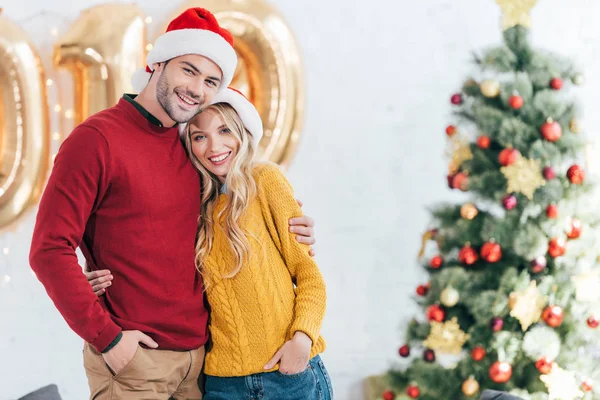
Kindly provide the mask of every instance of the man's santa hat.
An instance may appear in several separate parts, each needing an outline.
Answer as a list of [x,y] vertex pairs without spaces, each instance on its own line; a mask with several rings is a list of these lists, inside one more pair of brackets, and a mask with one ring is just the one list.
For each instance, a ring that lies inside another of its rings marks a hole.
[[208,58],[219,66],[223,74],[219,91],[227,88],[232,80],[237,63],[237,57],[233,45],[233,38],[230,32],[220,26],[212,13],[204,8],[189,8],[173,20],[168,26],[166,32],[157,39],[153,47],[148,54],[146,61],[147,65],[145,69],[141,69],[135,72],[131,82],[134,88],[138,93],[142,91],[149,81],[154,63],[164,62],[176,57],[189,54],[197,54]]

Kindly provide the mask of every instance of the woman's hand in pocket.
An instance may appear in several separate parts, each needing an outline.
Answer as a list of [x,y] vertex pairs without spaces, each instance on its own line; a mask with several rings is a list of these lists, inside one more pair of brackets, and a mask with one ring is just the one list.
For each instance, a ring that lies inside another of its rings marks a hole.
[[97,271],[84,272],[88,281],[92,287],[92,289],[97,296],[103,295],[108,287],[112,285],[113,277],[109,270],[99,270]]
[[280,364],[279,369],[280,373],[288,375],[302,373],[307,367],[309,360],[312,344],[312,340],[303,332],[297,331],[292,339],[288,341],[283,345],[269,362],[265,366],[265,370],[270,370],[278,363]]

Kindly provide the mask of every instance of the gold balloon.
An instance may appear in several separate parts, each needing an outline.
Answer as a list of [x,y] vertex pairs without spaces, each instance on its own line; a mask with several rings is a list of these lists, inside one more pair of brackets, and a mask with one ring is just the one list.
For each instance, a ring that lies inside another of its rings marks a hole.
[[492,79],[488,79],[483,81],[480,86],[481,92],[485,97],[492,98],[497,97],[500,93],[500,85],[498,81]]
[[12,224],[31,206],[36,204],[42,191],[49,165],[50,125],[47,104],[46,80],[41,60],[30,42],[26,33],[10,20],[0,15],[0,115],[0,228]]
[[299,50],[293,34],[282,16],[270,5],[263,0],[192,0],[185,3],[164,25],[159,31],[159,35],[165,31],[169,21],[187,8],[200,6],[213,12],[221,25],[232,33],[238,58],[238,65],[232,85],[244,93],[257,108],[263,121],[264,134],[259,146],[259,154],[262,159],[278,163],[284,168],[288,167],[293,157],[301,134],[305,103],[303,69]]
[[470,376],[468,379],[463,382],[462,387],[462,392],[467,396],[472,396],[476,394],[479,391],[480,387],[479,383],[475,380],[473,376]]
[[478,215],[478,211],[475,205],[471,203],[467,203],[462,206],[461,205],[460,213],[461,217],[468,220],[472,220]]
[[89,116],[116,104],[123,93],[133,91],[130,81],[135,70],[145,64],[145,29],[144,16],[139,8],[132,4],[103,4],[84,10],[55,45],[53,62],[55,66],[68,69],[73,75],[74,83],[74,123],[79,124]]
[[455,289],[453,287],[449,286],[442,290],[442,291],[440,295],[440,300],[443,305],[448,307],[452,307],[456,305],[458,303],[460,296],[459,297],[459,292]]

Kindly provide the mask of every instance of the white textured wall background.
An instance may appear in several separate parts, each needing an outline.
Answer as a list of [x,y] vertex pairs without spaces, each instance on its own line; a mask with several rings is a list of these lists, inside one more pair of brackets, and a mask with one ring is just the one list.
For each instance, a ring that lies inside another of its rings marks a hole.
[[[383,371],[397,359],[396,350],[402,340],[403,326],[416,310],[410,299],[417,284],[425,281],[425,275],[416,265],[415,259],[421,233],[429,219],[425,206],[443,200],[459,198],[445,187],[444,130],[450,110],[449,95],[460,86],[470,68],[470,51],[500,42],[499,9],[492,0],[357,1],[337,0],[272,0],[285,15],[302,48],[306,72],[307,104],[305,127],[301,144],[289,175],[299,197],[306,202],[305,211],[318,221],[318,261],[328,282],[329,302],[323,333],[330,344],[324,358],[331,373],[338,400],[362,400],[362,378]],[[33,221],[31,214],[15,232],[0,236],[0,247],[10,247],[9,256],[0,259],[0,270],[11,274],[12,282],[0,288],[0,399],[14,399],[41,385],[56,382],[65,400],[86,399],[87,386],[81,363],[81,341],[68,328],[28,269],[27,257]],[[597,135],[600,82],[600,3],[594,0],[541,0],[534,12],[534,44],[573,57],[583,67],[588,83],[577,92],[585,113],[584,121],[589,136]],[[4,14],[17,21],[50,5],[44,0],[10,1],[3,3]],[[165,6],[160,0],[142,0],[139,6],[154,19],[153,30],[180,5]],[[51,8],[74,21],[80,10],[101,2],[57,0]]]

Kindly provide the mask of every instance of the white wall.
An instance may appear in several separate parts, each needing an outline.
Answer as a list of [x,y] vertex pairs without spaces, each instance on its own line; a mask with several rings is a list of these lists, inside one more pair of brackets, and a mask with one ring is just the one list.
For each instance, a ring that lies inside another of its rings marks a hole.
[[[445,185],[444,132],[450,110],[449,95],[460,86],[470,68],[469,52],[500,41],[499,10],[492,0],[355,1],[339,0],[272,0],[286,17],[295,32],[304,54],[308,103],[303,138],[289,176],[305,206],[306,213],[317,219],[318,261],[327,280],[329,297],[327,318],[322,332],[330,344],[324,358],[331,373],[338,399],[362,400],[362,379],[368,375],[382,372],[392,363],[398,361],[396,350],[402,339],[405,324],[416,310],[410,299],[416,286],[427,279],[415,262],[421,234],[429,219],[425,206],[442,200],[459,199]],[[65,399],[85,399],[87,386],[81,363],[81,341],[68,328],[28,269],[27,255],[34,215],[24,221],[18,231],[0,236],[0,247],[10,247],[9,255],[0,259],[0,272],[9,270],[12,280],[0,289],[0,399],[12,399],[46,383],[56,383]],[[596,0],[542,0],[533,12],[535,44],[574,57],[584,69],[588,83],[577,92],[586,113],[585,125],[590,135],[598,134],[593,128],[600,125],[600,114],[595,112],[600,103],[600,27],[597,23],[600,5]],[[45,0],[10,1],[3,3],[4,14],[17,20],[50,6]],[[73,21],[80,10],[101,2],[57,0],[52,8]],[[159,0],[143,0],[140,7],[155,20],[153,29],[180,4],[166,9]]]

